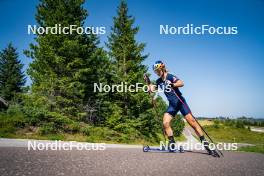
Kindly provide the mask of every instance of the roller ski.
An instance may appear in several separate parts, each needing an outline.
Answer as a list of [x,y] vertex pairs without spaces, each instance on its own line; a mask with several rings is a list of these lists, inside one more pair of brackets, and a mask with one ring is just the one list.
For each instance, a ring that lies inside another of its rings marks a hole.
[[183,153],[185,152],[182,146],[181,146],[178,148],[173,148],[173,149],[168,147],[168,148],[163,147],[165,148],[151,147],[147,145],[145,146],[143,146],[143,152],[152,152],[167,153]]

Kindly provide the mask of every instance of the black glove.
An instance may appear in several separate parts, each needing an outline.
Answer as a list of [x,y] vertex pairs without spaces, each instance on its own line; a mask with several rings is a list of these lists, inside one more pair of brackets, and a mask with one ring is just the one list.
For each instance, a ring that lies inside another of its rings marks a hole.
[[151,83],[149,78],[147,74],[145,72],[144,76],[144,80],[148,86],[150,83]]

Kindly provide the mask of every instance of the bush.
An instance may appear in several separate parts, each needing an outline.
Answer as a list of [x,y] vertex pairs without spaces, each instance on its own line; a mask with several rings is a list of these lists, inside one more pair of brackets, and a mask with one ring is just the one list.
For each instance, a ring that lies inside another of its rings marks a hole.
[[23,113],[21,108],[20,105],[16,104],[12,105],[10,105],[7,110],[6,113],[11,116],[23,116]]
[[115,104],[111,104],[109,107],[109,115],[106,119],[106,125],[111,128],[115,128],[116,126],[116,125],[120,124],[121,120],[121,115],[119,114],[122,114],[122,111],[120,107],[119,107]]
[[65,125],[73,123],[74,121],[72,120],[68,117],[56,112],[48,112],[47,115],[47,120],[50,121],[54,122],[58,128],[60,128],[64,126]]
[[217,129],[220,128],[219,124],[213,124],[213,128]]
[[180,136],[182,133],[184,129],[185,125],[184,120],[183,122],[183,117],[180,115],[176,115],[176,117],[172,119],[171,126],[172,124],[173,131],[175,136]]
[[220,120],[217,119],[213,120],[213,121],[215,125],[219,125],[220,124]]
[[80,128],[80,132],[83,133],[83,134],[88,136],[91,135],[92,127],[91,126],[88,126]]
[[238,120],[237,120],[235,124],[235,127],[238,128],[245,128],[244,123],[242,121]]
[[29,124],[29,125],[36,126],[41,123],[41,122],[46,120],[47,111],[43,109],[39,108],[39,109],[35,107],[23,107],[23,111],[25,115],[26,119]]
[[49,122],[51,123],[44,124],[40,127],[39,132],[40,135],[54,134],[58,132],[58,130],[55,126],[54,122]]
[[233,120],[228,119],[223,121],[224,125],[229,126],[234,126],[235,125],[235,121]]
[[36,126],[40,124],[41,122],[46,121],[47,121],[48,108],[49,104],[47,99],[43,97],[35,95],[34,94],[30,95],[24,94],[23,97],[23,102],[22,111],[24,114],[26,119],[29,124],[29,125]]
[[88,142],[109,141],[115,141],[119,139],[121,135],[117,132],[105,127],[99,127],[85,126],[87,127],[82,127],[80,130],[83,134],[87,136],[87,140]]
[[19,105],[11,105],[7,110],[7,112],[1,114],[0,121],[1,127],[10,126],[12,126],[16,128],[22,128],[24,127],[26,122],[23,114]]
[[53,111],[54,107],[54,106],[50,100],[46,97],[34,94],[30,94],[32,95],[24,95],[23,108],[22,110],[26,117],[26,119],[29,125],[36,126],[40,126],[40,133],[43,134],[48,134],[59,131],[71,132],[72,133],[78,132],[80,128],[77,123],[70,119],[70,117],[66,116],[61,113]]
[[25,125],[26,124],[24,116],[20,113],[19,112],[16,108],[12,107],[10,108],[8,113],[0,113],[0,137],[11,137],[9,136],[16,133],[17,128],[23,128]]
[[64,130],[65,132],[76,133],[80,131],[80,127],[81,128],[79,123],[75,122],[74,122],[72,123],[71,123],[65,126]]
[[0,130],[0,137],[9,137],[13,134],[15,134],[16,128],[15,127],[11,125],[6,125],[8,126],[1,127]]

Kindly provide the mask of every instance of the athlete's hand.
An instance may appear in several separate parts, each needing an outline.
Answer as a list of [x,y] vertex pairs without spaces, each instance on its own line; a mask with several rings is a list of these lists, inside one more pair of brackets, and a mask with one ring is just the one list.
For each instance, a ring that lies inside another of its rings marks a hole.
[[147,74],[144,74],[144,81],[147,82],[145,83],[149,85],[151,83],[149,78]]

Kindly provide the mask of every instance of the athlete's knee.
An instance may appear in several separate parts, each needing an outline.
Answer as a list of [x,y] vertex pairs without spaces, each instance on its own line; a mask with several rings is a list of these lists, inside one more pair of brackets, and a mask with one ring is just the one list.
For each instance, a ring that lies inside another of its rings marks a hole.
[[197,127],[197,125],[198,125],[194,119],[192,119],[191,118],[190,123],[193,127]]
[[192,119],[190,124],[195,130],[199,130],[200,128],[200,127],[197,122],[193,119]]
[[198,125],[194,118],[189,114],[188,113],[185,117],[185,118],[189,124],[193,127],[196,127]]
[[166,113],[165,112],[163,119],[163,127],[165,128],[169,128],[170,126],[170,122],[172,118],[170,114]]
[[163,124],[164,128],[169,128],[170,126],[170,122],[168,121],[163,121]]

